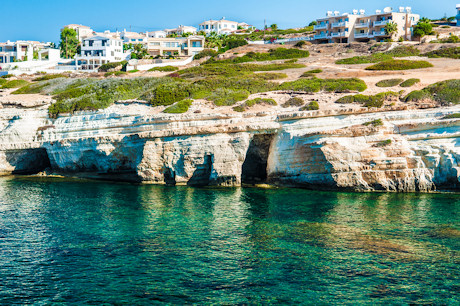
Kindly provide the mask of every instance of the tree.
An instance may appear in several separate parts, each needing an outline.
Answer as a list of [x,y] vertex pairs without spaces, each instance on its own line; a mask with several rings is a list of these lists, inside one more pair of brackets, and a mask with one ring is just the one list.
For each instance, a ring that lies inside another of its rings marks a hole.
[[273,24],[269,27],[274,31],[276,31],[278,28],[277,24]]
[[61,36],[60,49],[61,56],[65,58],[73,58],[77,54],[79,46],[79,41],[77,37],[77,32],[73,29],[68,28],[64,28],[61,32]]
[[415,37],[419,37],[420,38],[426,35],[430,35],[433,34],[432,25],[429,23],[420,21],[418,24],[414,26],[413,33]]
[[317,25],[317,21],[313,21],[311,22],[310,23],[308,26],[310,26],[308,27],[315,26]]
[[146,58],[149,54],[146,48],[141,44],[137,44],[132,47],[131,58],[134,59],[141,59]]
[[394,22],[390,22],[386,24],[384,29],[386,34],[390,36],[391,38],[397,31],[398,33],[398,25]]
[[188,37],[192,35],[192,33],[190,32],[185,32],[181,34],[181,37]]
[[422,17],[419,22],[422,23],[429,23],[432,21],[430,19],[426,17]]

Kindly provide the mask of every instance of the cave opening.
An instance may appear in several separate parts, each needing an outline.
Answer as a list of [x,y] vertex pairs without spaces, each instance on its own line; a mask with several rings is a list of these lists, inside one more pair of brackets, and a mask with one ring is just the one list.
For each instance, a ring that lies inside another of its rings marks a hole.
[[272,142],[274,138],[274,134],[260,134],[254,136],[251,141],[246,155],[246,158],[242,166],[242,175],[241,180],[243,184],[260,184],[266,182],[267,178],[267,162],[269,154],[270,147]]
[[42,148],[33,148],[35,149],[15,150],[10,150],[5,152],[6,160],[14,169],[11,174],[24,175],[31,175],[39,173],[51,167],[50,160],[46,149]]

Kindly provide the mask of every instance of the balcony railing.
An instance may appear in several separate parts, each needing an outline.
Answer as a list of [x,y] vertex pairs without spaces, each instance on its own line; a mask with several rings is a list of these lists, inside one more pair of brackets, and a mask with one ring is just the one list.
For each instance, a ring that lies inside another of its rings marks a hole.
[[367,23],[356,23],[355,27],[358,28],[368,28],[370,26],[370,22],[365,22]]
[[325,34],[318,34],[320,35],[315,35],[314,38],[317,39],[326,39],[329,37]]
[[345,37],[345,32],[337,32],[335,33],[331,33],[330,37],[334,38],[337,37]]
[[390,20],[384,20],[380,21],[375,21],[374,23],[374,27],[379,26],[383,26],[389,23]]
[[339,22],[335,23],[332,23],[332,27],[334,28],[339,27],[347,27],[349,26],[349,22]]
[[373,37],[373,34],[371,33],[355,33],[354,37],[357,38],[369,38]]
[[322,30],[327,29],[328,25],[329,24],[318,24],[320,25],[315,25],[314,28],[314,30]]
[[375,36],[388,36],[388,34],[384,31],[374,31],[373,34]]

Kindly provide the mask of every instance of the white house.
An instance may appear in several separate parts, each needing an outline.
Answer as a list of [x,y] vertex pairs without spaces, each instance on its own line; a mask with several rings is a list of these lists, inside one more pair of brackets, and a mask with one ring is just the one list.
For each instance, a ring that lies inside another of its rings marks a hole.
[[33,43],[26,41],[20,41],[12,42],[8,41],[5,43],[0,43],[0,63],[10,63],[18,61],[31,61],[33,58]]
[[163,30],[167,33],[167,35],[173,34],[182,35],[186,33],[195,34],[197,33],[197,28],[192,26],[188,26],[180,25],[176,28],[172,29],[167,29]]
[[148,38],[147,34],[134,32],[127,32],[125,29],[124,31],[120,33],[120,37],[123,41],[124,43],[139,44],[146,43]]
[[146,33],[149,38],[166,38],[167,34],[166,31],[158,30],[160,31],[156,31],[148,32]]
[[250,25],[245,22],[241,22],[243,23],[238,23],[237,28],[246,30],[251,29],[255,28],[253,27],[255,26]]
[[230,34],[238,30],[238,26],[239,22],[233,21],[226,20],[224,16],[221,20],[209,20],[199,24],[199,31],[203,31],[207,34],[214,32],[218,34]]
[[77,70],[92,70],[96,69],[102,65],[111,62],[117,62],[129,59],[129,54],[123,52],[123,40],[121,39],[102,36],[95,36],[90,38],[84,39],[81,48],[81,54],[76,57],[76,62]]
[[150,56],[191,56],[196,54],[200,52],[204,49],[205,40],[205,36],[187,36],[189,37],[169,38],[149,38],[148,40],[147,49]]

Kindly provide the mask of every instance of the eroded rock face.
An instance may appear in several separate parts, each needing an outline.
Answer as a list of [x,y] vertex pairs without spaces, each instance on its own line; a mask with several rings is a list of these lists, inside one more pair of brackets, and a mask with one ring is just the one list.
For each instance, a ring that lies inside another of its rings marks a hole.
[[[459,188],[459,154],[458,143],[460,120],[439,120],[446,114],[460,111],[460,106],[451,108],[373,113],[349,113],[341,115],[317,112],[238,114],[133,115],[104,111],[66,116],[54,120],[47,118],[46,111],[4,109],[0,111],[0,174],[40,172],[47,167],[59,173],[80,173],[92,177],[174,185],[206,186],[210,185],[231,186],[260,183],[314,188],[371,191],[427,192],[441,188]],[[384,126],[363,125],[377,118],[383,119]]]

